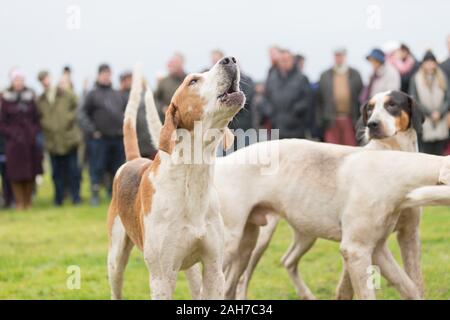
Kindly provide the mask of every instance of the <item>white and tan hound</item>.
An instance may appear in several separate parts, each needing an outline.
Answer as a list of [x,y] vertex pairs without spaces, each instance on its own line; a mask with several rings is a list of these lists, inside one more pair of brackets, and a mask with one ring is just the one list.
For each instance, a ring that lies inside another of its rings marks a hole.
[[[121,299],[122,293],[123,275],[131,249],[136,246],[142,251],[150,273],[150,285],[153,299],[172,299],[179,270],[185,270],[190,284],[191,293],[194,298],[219,299],[224,298],[223,251],[223,224],[219,209],[219,203],[214,184],[214,167],[211,161],[198,160],[198,155],[212,158],[229,122],[242,107],[246,98],[239,88],[240,72],[234,57],[224,57],[209,72],[188,75],[175,93],[166,113],[164,125],[161,129],[159,141],[159,151],[153,162],[140,157],[136,132],[136,117],[142,89],[141,76],[135,74],[124,121],[124,139],[126,162],[114,176],[113,194],[108,214],[109,234],[108,272],[112,298]],[[146,97],[148,116],[154,112],[153,98],[150,92]],[[200,283],[200,272],[198,261],[203,264],[203,276]]]

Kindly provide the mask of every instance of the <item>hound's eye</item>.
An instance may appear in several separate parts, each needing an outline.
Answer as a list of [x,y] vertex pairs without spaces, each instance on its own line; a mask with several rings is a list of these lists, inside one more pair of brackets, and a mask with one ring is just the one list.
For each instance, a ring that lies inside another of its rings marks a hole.
[[189,85],[190,86],[196,84],[198,81],[198,79],[197,79],[193,78],[195,79],[190,80]]
[[390,109],[391,110],[395,109],[396,107],[396,105],[392,103],[388,103],[390,104],[387,104],[386,108]]

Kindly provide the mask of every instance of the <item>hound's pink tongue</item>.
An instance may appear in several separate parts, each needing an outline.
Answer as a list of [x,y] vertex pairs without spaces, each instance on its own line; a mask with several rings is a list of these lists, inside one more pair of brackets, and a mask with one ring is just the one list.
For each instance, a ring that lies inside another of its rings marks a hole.
[[245,94],[244,96],[243,92],[234,92],[232,93],[224,95],[226,96],[222,99],[221,97],[221,102],[225,102],[228,105],[233,106],[242,105],[245,99]]

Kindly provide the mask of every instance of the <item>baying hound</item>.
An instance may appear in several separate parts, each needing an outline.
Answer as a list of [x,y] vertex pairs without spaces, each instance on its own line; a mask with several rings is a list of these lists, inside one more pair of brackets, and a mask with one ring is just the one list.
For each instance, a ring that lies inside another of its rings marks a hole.
[[[357,298],[375,298],[375,290],[367,286],[368,268],[373,265],[378,266],[382,273],[405,298],[422,298],[419,258],[418,223],[420,212],[415,207],[422,205],[444,205],[450,203],[450,187],[435,185],[449,182],[448,177],[450,160],[446,158],[420,154],[394,151],[376,151],[372,149],[417,151],[417,137],[416,130],[420,130],[421,117],[411,98],[399,92],[388,92],[373,97],[363,109],[363,119],[367,136],[371,139],[367,147],[348,147],[293,139],[258,143],[238,151],[216,162],[216,178],[226,233],[226,248],[224,265],[227,283],[226,288],[226,298],[235,298],[237,283],[248,262],[257,241],[262,252],[268,244],[279,217],[284,217],[295,231],[293,243],[282,261],[287,268],[300,296],[310,299],[314,297],[296,270],[300,257],[309,250],[318,237],[341,242],[341,249],[348,272],[344,272],[338,291],[338,298],[351,298],[354,287]],[[238,159],[251,158],[251,154],[259,154],[265,150],[276,150],[278,154],[278,171],[272,175],[261,175],[262,170],[268,164],[229,165],[244,162]],[[414,282],[396,263],[386,245],[387,236],[396,229],[403,235],[398,238],[406,268]],[[272,227],[264,234],[264,239],[258,239],[259,227],[266,224]],[[257,254],[253,261],[253,267],[261,254]]]
[[[362,107],[361,114],[357,127],[357,136],[365,145],[364,150],[396,150],[410,152],[418,152],[417,134],[421,134],[423,117],[417,105],[411,97],[399,91],[390,91],[377,94],[373,97]],[[420,265],[420,248],[419,225],[421,213],[421,208],[408,208],[401,214],[395,228],[405,270],[419,289],[423,297],[423,283]],[[241,256],[246,269],[242,276],[243,269],[235,267],[228,278],[234,280],[227,283],[228,295],[234,295],[236,290],[236,280],[241,278],[237,289],[236,298],[245,299],[247,295],[248,286],[253,272],[260,258],[269,244],[281,216],[273,212],[266,215],[266,225],[261,226],[256,244],[252,243],[245,250],[248,254]],[[298,263],[302,257],[310,248],[298,242],[302,239],[301,233],[294,236],[293,242],[282,259],[282,263],[286,269],[300,298],[307,299],[314,299],[314,296],[298,274]],[[336,296],[341,299],[347,299],[352,297],[351,285],[348,281],[348,277],[343,275],[342,279],[346,281],[346,285],[342,282]],[[258,228],[251,222],[246,229]],[[247,257],[251,252],[251,258]],[[245,259],[249,259],[248,265]]]
[[[149,270],[152,299],[171,299],[176,285],[177,275],[180,270],[186,270],[192,296],[210,299],[222,299],[224,295],[223,254],[223,223],[219,211],[219,202],[214,186],[214,168],[212,159],[231,119],[242,107],[246,98],[239,88],[240,72],[234,57],[224,57],[209,72],[188,75],[175,93],[165,115],[165,121],[160,133],[159,150],[154,162],[140,157],[136,133],[136,116],[142,89],[141,76],[135,72],[130,98],[125,112],[124,139],[126,162],[115,175],[113,186],[113,194],[108,214],[110,244],[108,256],[108,270],[112,299],[121,299],[123,275],[131,249],[136,246],[142,251]],[[147,113],[150,127],[151,116],[155,111],[152,94],[148,93],[146,97]],[[197,261],[203,264],[203,276],[200,283],[200,269]]]

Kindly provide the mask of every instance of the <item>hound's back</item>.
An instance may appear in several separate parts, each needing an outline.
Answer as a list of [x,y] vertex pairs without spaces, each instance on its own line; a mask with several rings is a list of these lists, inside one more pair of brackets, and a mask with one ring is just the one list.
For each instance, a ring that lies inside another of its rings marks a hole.
[[124,164],[115,176],[113,184],[113,196],[109,210],[109,217],[110,233],[113,224],[116,217],[119,216],[125,228],[126,232],[135,245],[142,250],[143,246],[143,227],[142,223],[143,215],[141,204],[141,194],[140,190],[142,184],[147,184],[151,187],[149,180],[144,178],[153,161],[143,158],[138,158]]

